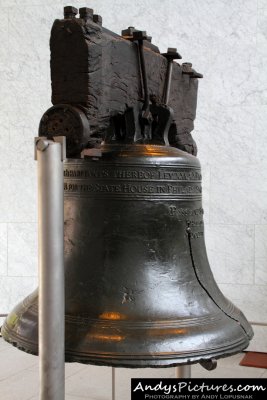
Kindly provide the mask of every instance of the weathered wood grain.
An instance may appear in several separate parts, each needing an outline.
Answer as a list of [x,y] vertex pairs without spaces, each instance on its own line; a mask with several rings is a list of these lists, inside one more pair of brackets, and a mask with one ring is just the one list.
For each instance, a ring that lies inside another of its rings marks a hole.
[[[62,103],[72,104],[83,109],[89,121],[91,137],[97,142],[101,141],[110,122],[110,117],[116,113],[125,111],[127,106],[132,106],[142,99],[142,89],[137,44],[121,37],[111,32],[90,20],[77,18],[73,19],[56,20],[52,28],[50,43],[51,56],[52,101],[54,105]],[[196,113],[197,91],[198,80],[182,73],[182,69],[178,63],[174,62],[169,105],[174,111],[174,121],[170,129],[170,144],[196,155],[196,146],[190,134],[193,129],[193,124]],[[167,60],[155,50],[155,46],[145,41],[144,48],[149,94],[155,96],[160,103],[163,95],[167,64]]]

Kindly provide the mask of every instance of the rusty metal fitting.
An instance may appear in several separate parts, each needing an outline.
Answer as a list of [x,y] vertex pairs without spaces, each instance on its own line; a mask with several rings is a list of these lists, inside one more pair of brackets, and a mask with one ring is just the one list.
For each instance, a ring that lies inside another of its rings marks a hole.
[[80,18],[85,19],[93,19],[93,9],[85,7],[81,7],[83,8],[79,8],[79,10]]
[[134,31],[133,32],[133,40],[140,41],[147,40],[148,36],[146,32],[147,31],[140,31],[136,30]]
[[[121,31],[121,35],[124,39],[133,40],[139,40],[137,39],[133,39],[133,36],[134,32],[140,32],[139,30],[132,26],[131,26],[126,29]],[[147,37],[142,40],[146,40],[150,42],[151,44],[152,38],[151,36],[145,36]],[[142,32],[145,33],[146,35],[146,32]]]
[[64,9],[64,19],[74,19],[78,13],[78,9],[72,6],[65,6]]
[[180,59],[183,57],[177,52],[177,48],[168,48],[166,53],[162,53],[161,55],[170,60]]
[[102,25],[102,17],[100,15],[94,14],[93,17],[93,22],[95,22],[97,24]]
[[121,36],[126,37],[130,36],[132,37],[134,31],[136,31],[135,27],[129,26],[128,28],[121,31]]

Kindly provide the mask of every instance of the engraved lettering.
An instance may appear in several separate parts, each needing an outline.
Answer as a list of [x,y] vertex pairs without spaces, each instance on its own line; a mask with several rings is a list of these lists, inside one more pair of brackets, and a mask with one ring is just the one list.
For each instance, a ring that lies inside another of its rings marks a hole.
[[138,193],[140,194],[145,193],[153,193],[155,189],[154,186],[138,185],[124,184],[123,187],[123,192],[126,193],[133,193],[131,194]]
[[183,186],[161,185],[162,186],[157,186],[157,193],[179,194],[188,194],[201,193],[201,187],[199,186]]
[[151,170],[126,170],[120,169],[122,170],[116,170],[112,171],[112,175],[114,178],[121,179],[151,179],[155,178],[155,171]]
[[75,178],[105,178],[109,177],[109,171],[105,169],[98,169],[90,168],[92,169],[84,170],[78,170],[80,169],[74,170],[68,169],[64,170],[64,177]]
[[[157,186],[153,185],[125,183],[125,184],[108,183],[106,184],[98,182],[86,183],[73,183],[65,182],[64,190],[70,192],[79,191],[83,192],[104,193],[111,193],[146,194],[151,194],[174,195],[184,195],[199,194],[201,189],[200,187],[196,186],[187,186],[159,185]],[[177,213],[181,215],[192,215],[181,211],[178,208]]]
[[[171,216],[184,217],[202,216],[204,213],[204,212],[203,208],[194,209],[182,208],[177,208],[176,206],[172,205],[173,206],[169,206],[169,211]],[[193,226],[194,226],[195,223],[197,226],[198,222],[200,225],[204,222],[200,221],[195,221],[187,220],[188,223]]]
[[197,171],[166,171],[162,170],[161,169],[159,178],[164,180],[184,180],[188,181],[195,180],[200,180],[202,179],[201,174]]
[[78,191],[78,186],[77,184],[65,183],[64,186],[64,190],[67,191],[71,192],[73,191],[75,191],[73,192]]
[[122,168],[114,169],[109,166],[104,167],[95,167],[90,166],[88,169],[84,169],[74,168],[67,167],[64,172],[64,176],[67,178],[72,178],[85,179],[89,178],[102,179],[111,178],[129,180],[150,180],[154,179],[158,180],[189,181],[201,181],[201,175],[199,171],[193,170],[172,170],[161,168],[163,169],[158,170],[153,167],[148,168],[144,169],[132,169],[130,166],[128,169]]
[[198,221],[194,220],[187,220],[187,224],[191,226],[189,227],[199,227],[203,225],[203,220]]

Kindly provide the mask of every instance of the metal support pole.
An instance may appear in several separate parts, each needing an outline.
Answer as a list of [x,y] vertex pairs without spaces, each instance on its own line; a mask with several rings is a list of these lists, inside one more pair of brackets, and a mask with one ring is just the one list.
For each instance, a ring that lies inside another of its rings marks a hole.
[[112,400],[115,400],[115,369],[116,368],[112,367]]
[[38,225],[39,265],[39,350],[40,384],[40,400],[64,400],[65,394],[65,357],[64,344],[65,340],[64,331],[64,304],[65,300],[64,289],[64,249],[63,240],[64,236],[63,185],[63,152],[64,142],[61,138],[61,143],[59,143],[42,138],[35,138],[38,167]]
[[191,365],[181,365],[183,366],[175,367],[175,377],[178,378],[191,378]]

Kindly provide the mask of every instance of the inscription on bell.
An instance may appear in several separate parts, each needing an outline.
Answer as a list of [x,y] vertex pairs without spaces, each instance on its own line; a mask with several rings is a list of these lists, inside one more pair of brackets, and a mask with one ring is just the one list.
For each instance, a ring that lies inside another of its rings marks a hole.
[[64,187],[65,192],[92,193],[110,193],[133,194],[178,194],[201,194],[201,185],[190,185],[184,186],[180,185],[160,184],[162,185],[154,184],[131,184],[127,183],[123,184],[107,184],[93,183],[89,184],[79,183],[73,183],[65,182]]
[[[174,205],[171,205],[169,208],[169,212],[171,216],[185,217],[192,216],[201,216],[205,213],[204,212],[203,208],[194,209],[186,208],[178,208]],[[191,221],[187,221],[190,222],[191,224]]]
[[91,178],[108,178],[109,176],[109,171],[105,169],[99,168],[96,169],[92,168],[90,169],[65,169],[64,172],[64,177],[69,178],[67,177],[74,178],[78,178],[82,179]]
[[159,173],[159,179],[168,180],[187,180],[191,181],[196,180],[201,181],[202,178],[200,173],[197,171],[168,171],[160,170]]
[[158,170],[154,167],[138,169],[131,168],[127,169],[123,168],[108,168],[97,168],[81,169],[71,168],[65,169],[64,174],[65,178],[70,178],[85,179],[89,178],[104,179],[111,178],[125,180],[149,180],[192,181],[201,181],[201,175],[199,171],[195,170],[181,170],[177,171],[167,168]]
[[64,189],[66,193],[89,195],[100,194],[106,195],[111,194],[115,195],[160,196],[164,197],[173,196],[192,196],[201,194],[201,177],[200,170],[192,168],[183,169],[179,166],[161,166],[161,168],[152,165],[143,167],[134,165],[128,165],[127,167],[113,166],[106,164],[99,166],[91,165],[91,163],[86,166],[86,168],[76,164],[68,165],[64,172],[65,180]]

